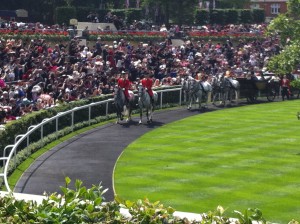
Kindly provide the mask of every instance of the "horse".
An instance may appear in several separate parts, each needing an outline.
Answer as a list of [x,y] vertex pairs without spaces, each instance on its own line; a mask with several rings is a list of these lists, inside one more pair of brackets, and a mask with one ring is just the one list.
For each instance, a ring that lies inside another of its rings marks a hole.
[[198,100],[199,109],[202,109],[201,103],[202,103],[203,98],[205,98],[206,107],[207,107],[209,99],[210,99],[212,88],[210,84],[206,81],[198,81],[194,79],[189,79],[188,81],[187,79],[188,85],[188,93],[189,98],[188,109],[189,111],[192,107],[192,104]]
[[183,95],[183,102],[186,104],[188,101],[189,91],[189,87],[190,81],[189,83],[187,78],[182,78],[181,83],[181,87]]
[[152,104],[151,99],[151,98],[149,94],[146,90],[146,88],[141,85],[138,85],[138,95],[139,99],[138,100],[138,104],[140,111],[140,117],[139,124],[142,124],[142,121],[143,109],[147,110],[146,111],[147,121],[148,125],[150,123],[152,123],[152,117],[155,103],[157,102],[158,96],[157,92],[153,91],[153,98],[154,102]]
[[132,107],[132,103],[134,100],[134,93],[131,91],[129,91],[129,101],[126,105],[126,100],[124,92],[120,87],[116,86],[115,85],[114,92],[114,102],[116,110],[117,118],[117,119],[116,123],[119,124],[124,118],[124,116],[127,116],[126,121],[127,122],[129,122],[131,119]]
[[212,104],[215,105],[216,100],[220,101],[220,103],[222,102],[222,98],[223,88],[222,88],[220,80],[221,74],[218,74],[214,76],[213,75],[210,81],[210,83],[212,87]]
[[222,91],[222,102],[223,106],[226,106],[227,99],[231,104],[235,97],[236,104],[238,104],[238,103],[240,92],[240,85],[238,81],[237,80],[230,77],[227,77],[221,76],[220,80],[220,84]]

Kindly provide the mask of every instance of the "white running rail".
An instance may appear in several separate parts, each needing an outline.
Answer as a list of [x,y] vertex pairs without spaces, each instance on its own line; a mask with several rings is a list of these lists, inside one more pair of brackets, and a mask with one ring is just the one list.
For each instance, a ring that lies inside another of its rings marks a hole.
[[[91,120],[91,111],[92,107],[97,106],[101,104],[106,104],[106,116],[108,115],[109,107],[113,101],[113,99],[109,99],[103,101],[91,103],[92,104],[82,106],[80,107],[76,107],[68,111],[58,113],[58,114],[53,117],[44,119],[40,124],[30,126],[25,134],[17,135],[15,138],[15,143],[11,145],[6,146],[3,151],[3,157],[0,157],[0,161],[3,161],[3,166],[4,168],[2,173],[0,173],[0,178],[4,178],[4,182],[7,192],[12,192],[8,183],[8,177],[9,165],[13,160],[13,164],[14,170],[16,167],[16,159],[17,149],[20,144],[26,140],[27,142],[27,148],[29,145],[29,138],[31,134],[37,130],[40,130],[40,141],[45,137],[43,131],[45,125],[51,122],[55,122],[56,127],[54,132],[57,134],[59,130],[59,119],[65,116],[71,115],[71,125],[72,132],[74,127],[74,112],[84,109],[88,108],[88,112],[89,114],[88,119],[89,125]],[[181,99],[182,92],[181,88],[175,88],[171,89],[158,90],[155,92],[160,93],[160,109],[163,105],[163,93],[176,91],[180,91],[178,103],[180,106],[182,102]]]

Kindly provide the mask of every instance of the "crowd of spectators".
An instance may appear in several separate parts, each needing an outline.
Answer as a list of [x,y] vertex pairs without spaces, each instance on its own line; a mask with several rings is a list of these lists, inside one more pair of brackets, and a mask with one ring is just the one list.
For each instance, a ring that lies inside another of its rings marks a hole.
[[200,41],[193,41],[189,40],[180,45],[172,44],[171,38],[162,43],[142,42],[132,45],[123,39],[108,43],[103,43],[99,37],[94,46],[82,46],[79,39],[76,37],[66,44],[58,44],[54,46],[42,39],[37,39],[27,42],[11,39],[0,41],[0,123],[5,123],[18,118],[28,113],[55,106],[61,103],[112,93],[121,72],[128,71],[133,90],[145,74],[152,74],[154,87],[176,85],[180,85],[182,79],[186,76],[191,76],[197,79],[208,78],[220,73],[224,73],[228,70],[237,77],[245,77],[250,74],[259,75],[266,70],[266,65],[270,57],[280,51],[278,40],[274,39],[256,40],[247,42],[243,40],[233,43],[229,38],[226,42]]

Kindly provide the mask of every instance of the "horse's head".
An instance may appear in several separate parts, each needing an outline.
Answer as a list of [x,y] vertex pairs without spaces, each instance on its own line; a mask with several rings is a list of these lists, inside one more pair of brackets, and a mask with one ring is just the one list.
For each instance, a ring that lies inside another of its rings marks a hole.
[[116,85],[114,88],[114,97],[115,101],[120,102],[126,101],[125,100],[125,95],[121,88]]
[[187,79],[186,78],[182,78],[181,81],[181,88],[186,91],[187,89],[188,91],[188,86],[189,84]]
[[116,84],[114,87],[114,92],[115,96],[119,95],[121,90],[120,87],[119,88]]
[[138,87],[138,96],[140,97],[144,94],[145,90],[145,88],[141,85],[143,84],[139,84]]

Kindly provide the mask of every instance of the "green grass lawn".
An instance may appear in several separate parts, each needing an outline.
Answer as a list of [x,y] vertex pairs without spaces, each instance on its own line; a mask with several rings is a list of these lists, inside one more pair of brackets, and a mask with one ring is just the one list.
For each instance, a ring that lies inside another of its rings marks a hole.
[[266,220],[281,223],[286,223],[293,219],[300,220],[300,208],[299,204],[300,194],[300,123],[297,119],[296,114],[300,109],[300,100],[296,100],[247,106],[200,114],[164,126],[147,133],[128,146],[117,162],[114,173],[114,186],[116,194],[124,199],[132,200],[141,199],[146,197],[153,201],[158,201],[179,211],[201,213],[215,210],[219,204],[228,210],[226,215],[234,217],[232,210],[238,210],[242,212],[247,208],[260,208]]

